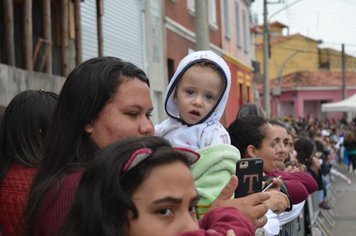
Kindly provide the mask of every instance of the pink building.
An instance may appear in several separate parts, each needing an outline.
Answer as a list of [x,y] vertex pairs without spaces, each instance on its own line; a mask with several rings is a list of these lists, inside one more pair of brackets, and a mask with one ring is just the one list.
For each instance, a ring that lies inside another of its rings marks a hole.
[[[285,76],[282,81],[280,93],[272,93],[271,100],[271,108],[272,116],[287,116],[291,115],[295,117],[306,117],[310,115],[314,117],[325,118],[334,118],[339,119],[342,117],[342,113],[338,112],[326,113],[321,112],[321,104],[323,103],[336,102],[342,100],[342,72],[319,71],[314,72],[296,72]],[[347,97],[348,97],[356,93],[356,73],[352,72],[346,72]],[[277,80],[271,82],[271,91],[277,91],[273,89],[277,87]]]

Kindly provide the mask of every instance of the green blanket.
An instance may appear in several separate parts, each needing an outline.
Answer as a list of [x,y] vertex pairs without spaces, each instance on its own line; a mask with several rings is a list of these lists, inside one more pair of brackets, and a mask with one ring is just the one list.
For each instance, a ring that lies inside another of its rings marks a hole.
[[216,198],[227,183],[233,174],[235,176],[236,163],[240,158],[240,154],[239,150],[235,147],[231,145],[223,144],[208,147],[198,150],[201,156],[198,162],[193,165],[192,168],[193,175],[195,179],[195,184],[200,196],[200,200],[198,204],[198,213],[199,217],[203,216],[207,211],[212,203]]

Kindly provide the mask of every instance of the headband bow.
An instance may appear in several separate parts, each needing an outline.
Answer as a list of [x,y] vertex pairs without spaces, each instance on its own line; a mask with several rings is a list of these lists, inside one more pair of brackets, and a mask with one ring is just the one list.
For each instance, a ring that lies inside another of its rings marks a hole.
[[[126,173],[133,168],[146,159],[153,153],[152,149],[148,148],[141,148],[137,150],[136,150],[127,161],[124,166],[123,168],[123,172]],[[173,148],[175,151],[180,153],[189,161],[190,165],[194,164],[199,159],[200,155],[200,154],[190,149],[186,148]]]

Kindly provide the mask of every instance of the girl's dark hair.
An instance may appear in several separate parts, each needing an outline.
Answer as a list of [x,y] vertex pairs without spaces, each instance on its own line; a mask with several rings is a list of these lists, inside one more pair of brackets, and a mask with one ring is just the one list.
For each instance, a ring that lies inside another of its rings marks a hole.
[[149,81],[146,75],[142,70],[131,63],[112,57],[103,57],[88,60],[76,67],[69,75],[60,93],[57,106],[55,111],[53,124],[50,130],[48,144],[45,150],[45,154],[33,182],[25,215],[25,235],[32,235],[34,227],[38,220],[41,204],[49,189],[52,185],[60,181],[61,177],[66,173],[71,171],[76,167],[87,164],[88,161],[92,160],[99,148],[85,131],[85,128],[88,123],[96,119],[103,108],[119,89],[120,85],[126,81],[136,78],[149,85]]
[[316,149],[315,144],[311,139],[305,137],[301,137],[295,141],[294,146],[297,153],[297,159],[301,164],[305,164],[308,167],[310,167],[312,155],[313,155]]
[[262,142],[265,137],[266,137],[265,128],[266,125],[269,124],[267,120],[262,117],[253,115],[254,116],[247,116],[236,119],[229,127],[228,130],[231,140],[232,145],[239,149],[242,158],[246,158],[247,152],[247,148],[250,144],[254,146],[258,149],[261,148]]
[[[74,202],[62,228],[59,235],[63,235],[80,236],[84,235],[91,236],[104,235],[109,236],[126,235],[127,228],[129,225],[128,214],[130,211],[135,219],[139,214],[131,198],[138,187],[148,178],[151,171],[155,167],[179,161],[183,163],[189,168],[190,164],[183,154],[174,150],[168,141],[160,137],[142,137],[140,138],[129,138],[110,145],[99,152],[97,157],[91,162],[84,173],[79,185]],[[149,157],[130,170],[126,173],[122,171],[125,164],[135,151],[141,148],[150,148],[153,152]]]
[[48,129],[58,97],[55,93],[41,90],[27,90],[16,95],[9,103],[4,112],[0,125],[0,185],[12,163],[17,163],[29,167],[35,167],[41,158]]

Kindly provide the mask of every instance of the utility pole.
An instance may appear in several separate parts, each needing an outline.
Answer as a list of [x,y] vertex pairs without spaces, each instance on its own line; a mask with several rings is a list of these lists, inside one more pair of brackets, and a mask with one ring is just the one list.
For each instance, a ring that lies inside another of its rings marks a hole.
[[344,44],[340,45],[342,46],[342,52],[341,50],[342,54],[341,57],[342,73],[342,92],[343,98],[344,100],[347,96],[346,85],[346,65],[345,50],[345,46]]
[[267,15],[268,15],[267,8],[267,0],[264,0],[263,5],[264,3],[263,14],[264,25],[263,38],[263,47],[264,51],[263,56],[263,70],[264,90],[264,107],[266,114],[267,118],[270,118],[271,114],[270,95],[269,73],[269,29]]
[[[341,46],[342,48],[341,53],[341,57],[342,75],[342,95],[343,99],[346,99],[347,95],[346,86],[346,65],[345,50],[345,46],[343,43]],[[344,119],[347,120],[348,118],[348,114],[349,113],[345,112],[343,114]]]
[[196,38],[196,50],[205,50],[209,49],[210,40],[209,39],[209,28],[208,7],[208,1],[196,0],[195,1],[195,18]]

